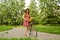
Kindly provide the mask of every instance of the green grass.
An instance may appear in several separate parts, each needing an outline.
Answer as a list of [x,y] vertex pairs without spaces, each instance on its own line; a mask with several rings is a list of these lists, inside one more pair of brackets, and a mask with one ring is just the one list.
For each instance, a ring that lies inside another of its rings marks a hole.
[[0,25],[0,31],[4,31],[9,30],[13,28],[13,26],[12,26]]
[[19,28],[24,26],[21,25],[14,26],[6,25],[0,25],[0,31],[4,31],[9,30],[13,28]]
[[60,34],[60,26],[54,26],[42,25],[34,25],[34,29],[37,31],[41,32],[45,32],[55,34]]
[[35,38],[18,38],[20,39],[14,38],[10,38],[12,39],[6,38],[0,38],[0,40],[38,40]]

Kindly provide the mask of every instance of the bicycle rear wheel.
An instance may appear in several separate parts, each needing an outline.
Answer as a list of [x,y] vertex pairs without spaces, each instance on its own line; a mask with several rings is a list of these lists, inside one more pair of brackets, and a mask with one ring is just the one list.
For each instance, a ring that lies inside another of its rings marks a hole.
[[37,37],[37,31],[32,30],[32,31],[29,32],[29,36],[33,37]]

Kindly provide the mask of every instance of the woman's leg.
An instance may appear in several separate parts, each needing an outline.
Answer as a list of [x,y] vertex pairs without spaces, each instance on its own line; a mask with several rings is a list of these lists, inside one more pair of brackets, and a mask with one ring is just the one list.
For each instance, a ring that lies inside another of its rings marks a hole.
[[28,27],[26,27],[25,34],[26,38],[28,35]]
[[27,37],[31,34],[32,28],[32,26],[28,27],[24,27],[26,28],[25,33],[26,38]]

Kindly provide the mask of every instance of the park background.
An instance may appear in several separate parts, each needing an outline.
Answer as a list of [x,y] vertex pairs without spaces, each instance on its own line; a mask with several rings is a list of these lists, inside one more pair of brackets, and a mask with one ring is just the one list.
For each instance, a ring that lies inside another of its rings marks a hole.
[[3,31],[11,29],[14,27],[22,27],[23,21],[22,15],[24,14],[24,10],[27,8],[31,9],[30,10],[30,14],[32,18],[33,16],[33,23],[34,29],[40,32],[45,32],[55,34],[60,34],[60,0],[26,0],[28,1],[24,0],[0,0],[0,31]]

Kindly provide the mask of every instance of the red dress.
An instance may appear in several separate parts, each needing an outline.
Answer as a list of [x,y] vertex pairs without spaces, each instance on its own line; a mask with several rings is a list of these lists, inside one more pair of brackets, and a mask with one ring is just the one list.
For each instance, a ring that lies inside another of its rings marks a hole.
[[28,19],[23,21],[23,26],[28,27],[30,26],[30,22],[29,24],[28,20],[30,17],[31,16],[27,14],[23,16],[25,17],[23,18]]

